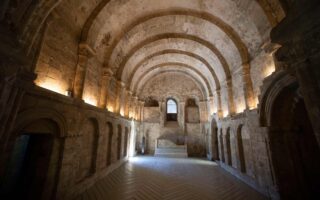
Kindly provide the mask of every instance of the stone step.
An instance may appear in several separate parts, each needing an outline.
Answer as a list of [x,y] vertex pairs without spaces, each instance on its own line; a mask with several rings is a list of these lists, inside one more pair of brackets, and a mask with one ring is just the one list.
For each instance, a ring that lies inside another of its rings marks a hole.
[[183,158],[187,158],[188,156],[187,150],[184,145],[183,147],[167,148],[156,148],[155,152],[155,156],[162,157],[168,157]]

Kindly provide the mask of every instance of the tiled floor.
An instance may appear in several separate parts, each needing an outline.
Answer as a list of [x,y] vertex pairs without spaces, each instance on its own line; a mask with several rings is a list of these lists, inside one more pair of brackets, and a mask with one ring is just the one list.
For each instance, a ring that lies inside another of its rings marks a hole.
[[155,157],[135,157],[105,178],[101,180],[83,194],[76,199],[79,200],[159,200],[225,200],[229,199],[242,200],[255,200],[266,199],[265,197],[219,168],[215,163],[204,160],[196,159],[160,158]]

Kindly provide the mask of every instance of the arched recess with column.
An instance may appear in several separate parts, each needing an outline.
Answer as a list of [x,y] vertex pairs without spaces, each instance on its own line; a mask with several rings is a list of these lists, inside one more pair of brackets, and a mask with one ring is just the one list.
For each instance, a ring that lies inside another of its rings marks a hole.
[[109,166],[110,165],[112,160],[111,161],[112,155],[112,148],[113,132],[113,126],[111,122],[107,122],[107,126],[106,124],[107,130],[107,144],[106,161],[106,166]]
[[222,129],[221,127],[219,136],[220,146],[220,151],[222,162],[225,163],[225,154],[224,145],[223,128]]
[[319,159],[320,149],[315,136],[304,101],[299,90],[299,84],[293,76],[281,72],[274,75],[271,84],[267,85],[262,97],[261,112],[260,121],[262,125],[269,127],[268,131],[269,147],[273,172],[276,186],[279,188],[279,192],[282,199],[305,199],[320,198],[320,193],[318,187],[320,184],[320,161]]
[[117,160],[120,160],[121,159],[122,149],[122,128],[121,124],[118,124],[117,127]]
[[231,148],[231,144],[230,139],[231,141],[230,127],[228,127],[226,133],[225,138],[226,146],[227,160],[227,164],[231,166],[232,166],[232,155]]
[[66,133],[67,128],[65,118],[55,111],[50,109],[31,109],[18,114],[15,128],[10,136],[8,148],[12,154],[8,155],[8,160],[5,165],[6,169],[4,175],[1,175],[1,182],[6,184],[1,184],[1,188],[0,188],[2,195],[7,195],[11,198],[22,199],[22,198],[35,199],[48,199],[55,196],[60,177],[60,171],[62,163],[62,158]]
[[218,129],[216,120],[213,118],[211,121],[211,143],[212,159],[215,160],[220,160],[219,153],[218,136]]
[[94,118],[88,118],[84,120],[83,125],[81,128],[81,136],[79,139],[80,146],[79,153],[79,164],[78,175],[77,177],[78,181],[82,181],[84,179],[93,175],[96,171],[97,153],[98,145],[99,131],[98,133],[99,128],[98,121]]
[[238,126],[237,131],[237,142],[238,156],[240,167],[240,171],[244,173],[246,172],[246,167],[245,158],[243,142],[243,136],[242,132],[243,130],[243,126],[242,124]]

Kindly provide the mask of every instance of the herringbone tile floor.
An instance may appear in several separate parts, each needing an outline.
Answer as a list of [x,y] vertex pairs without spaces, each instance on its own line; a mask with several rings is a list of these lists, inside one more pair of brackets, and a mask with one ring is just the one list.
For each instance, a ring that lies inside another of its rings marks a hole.
[[76,200],[181,200],[258,200],[266,199],[265,197],[248,186],[230,175],[217,166],[214,162],[204,160],[196,159],[158,158],[160,157],[135,157],[118,169],[113,172],[105,178],[96,183],[93,187],[89,189],[79,196]]

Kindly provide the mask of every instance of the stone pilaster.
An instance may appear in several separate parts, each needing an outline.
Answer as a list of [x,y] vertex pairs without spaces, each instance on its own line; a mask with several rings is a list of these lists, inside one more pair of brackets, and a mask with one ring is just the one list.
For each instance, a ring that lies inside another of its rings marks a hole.
[[101,108],[106,108],[107,103],[108,99],[108,95],[109,85],[112,75],[113,74],[111,69],[110,68],[106,68],[104,69],[103,70],[102,78],[101,82],[101,86],[100,97],[98,106]]
[[125,110],[125,117],[129,118],[131,116],[129,116],[131,104],[132,96],[133,93],[131,91],[127,90],[126,91],[126,95]]
[[208,115],[207,106],[208,102],[207,100],[203,100],[199,102],[199,106],[200,118],[200,123],[206,123],[208,120]]
[[185,108],[185,104],[187,103],[183,102],[180,102],[179,104],[179,108],[180,107],[178,111],[180,126],[182,129],[182,130],[184,134],[186,129],[185,125],[186,123]]
[[227,87],[228,99],[228,106],[229,114],[231,115],[235,113],[235,109],[234,98],[233,92],[232,79],[230,78],[231,79],[227,79],[225,83],[226,89]]
[[217,109],[217,114],[219,118],[222,118],[223,117],[222,106],[221,94],[221,90],[219,89],[217,89],[216,92],[217,102],[218,100]]
[[143,121],[143,113],[144,105],[144,101],[138,101],[138,119],[139,121]]
[[159,101],[159,105],[160,121],[160,127],[164,127],[166,119],[166,102],[164,101]]
[[123,94],[122,96],[123,90],[126,88],[124,87],[125,85],[123,82],[119,81],[117,81],[116,88],[116,93],[115,108],[114,113],[115,113],[119,114],[120,112],[120,111],[122,104],[122,98]]
[[209,110],[209,115],[211,116],[214,112],[214,106],[215,108],[214,104],[215,104],[214,96],[210,96],[209,99],[210,99],[209,102],[209,108],[208,106]]
[[244,90],[245,100],[246,105],[246,109],[252,109],[256,108],[255,95],[253,90],[253,86],[250,71],[250,65],[249,63],[245,63],[244,65],[243,63],[243,81],[244,87],[243,85]]
[[87,63],[89,59],[90,58],[95,55],[95,52],[89,45],[82,43],[79,45],[78,60],[76,72],[75,81],[74,79],[73,96],[77,99],[82,99],[84,88],[87,70]]

